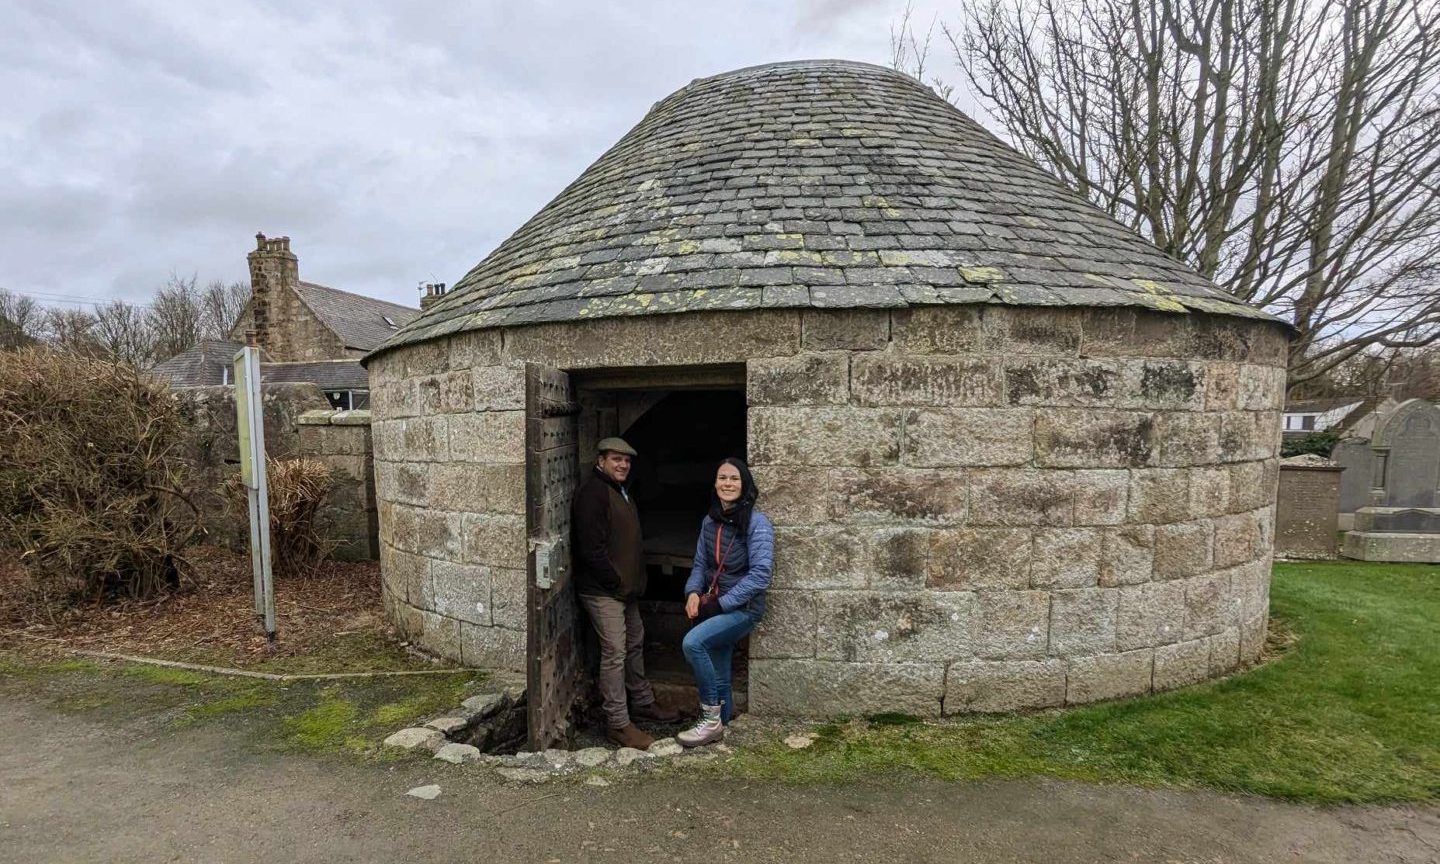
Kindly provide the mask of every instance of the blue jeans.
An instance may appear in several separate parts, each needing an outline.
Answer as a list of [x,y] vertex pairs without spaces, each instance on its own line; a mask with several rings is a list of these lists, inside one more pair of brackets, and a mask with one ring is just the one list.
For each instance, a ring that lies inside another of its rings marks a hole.
[[728,725],[733,714],[732,677],[731,667],[734,645],[754,629],[759,620],[746,610],[736,610],[712,617],[694,626],[683,639],[682,649],[694,672],[701,705],[722,705],[722,721]]

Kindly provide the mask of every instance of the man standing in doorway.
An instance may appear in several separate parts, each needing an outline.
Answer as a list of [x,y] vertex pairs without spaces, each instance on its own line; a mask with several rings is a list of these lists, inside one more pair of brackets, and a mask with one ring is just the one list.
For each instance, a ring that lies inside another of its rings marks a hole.
[[656,702],[652,687],[645,676],[643,656],[644,632],[637,601],[647,589],[639,514],[625,486],[636,451],[624,440],[612,437],[600,440],[595,468],[575,493],[573,508],[573,524],[577,592],[599,637],[600,657],[598,683],[610,740],[622,746],[645,750],[654,740],[631,721],[676,722],[677,713],[663,710]]

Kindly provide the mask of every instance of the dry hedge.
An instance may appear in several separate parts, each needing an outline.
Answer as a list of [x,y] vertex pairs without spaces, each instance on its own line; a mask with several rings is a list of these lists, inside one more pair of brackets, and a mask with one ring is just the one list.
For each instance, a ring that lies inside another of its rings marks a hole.
[[[317,520],[318,514],[332,486],[332,470],[321,460],[302,458],[266,459],[271,538],[272,567],[277,576],[303,576],[313,573],[332,551],[334,544],[325,540]],[[248,519],[247,491],[237,474],[225,483],[233,506]]]
[[0,548],[17,555],[43,602],[68,602],[79,596],[144,598],[181,584],[189,567],[180,552],[199,530],[198,514],[184,493],[188,466],[181,454],[188,428],[169,389],[127,364],[115,364],[36,347],[16,352],[0,352]]

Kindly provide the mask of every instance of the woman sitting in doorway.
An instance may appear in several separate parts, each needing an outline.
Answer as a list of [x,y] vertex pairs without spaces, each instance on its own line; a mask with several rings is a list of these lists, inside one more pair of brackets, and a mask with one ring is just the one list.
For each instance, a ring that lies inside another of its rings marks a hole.
[[773,564],[774,530],[768,517],[753,508],[759,494],[747,465],[737,458],[726,458],[717,468],[709,513],[702,522],[693,568],[686,586],[686,614],[694,624],[682,642],[683,651],[695,674],[702,714],[694,727],[676,736],[679,743],[690,748],[720,741],[733,713],[731,663],[734,646],[752,631],[763,615]]

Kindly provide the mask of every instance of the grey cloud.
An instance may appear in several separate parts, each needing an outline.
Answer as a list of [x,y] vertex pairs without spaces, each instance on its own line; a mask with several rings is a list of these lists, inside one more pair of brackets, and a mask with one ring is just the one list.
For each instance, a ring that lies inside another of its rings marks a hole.
[[97,296],[143,297],[173,271],[229,280],[244,279],[254,231],[291,235],[305,278],[413,305],[420,280],[455,281],[644,116],[652,103],[695,78],[764,62],[826,55],[883,63],[888,53],[888,25],[904,3],[873,0],[813,0],[794,6],[758,0],[725,4],[617,3],[473,3],[354,0],[346,3],[234,2],[213,6],[172,1],[70,4],[23,2],[0,34],[0,159],[15,176],[0,192],[0,287]]

